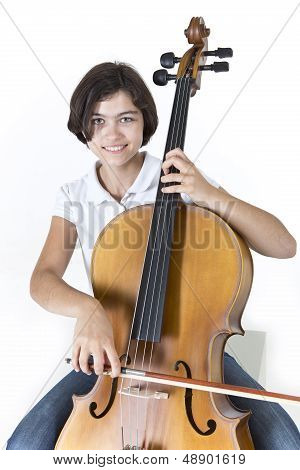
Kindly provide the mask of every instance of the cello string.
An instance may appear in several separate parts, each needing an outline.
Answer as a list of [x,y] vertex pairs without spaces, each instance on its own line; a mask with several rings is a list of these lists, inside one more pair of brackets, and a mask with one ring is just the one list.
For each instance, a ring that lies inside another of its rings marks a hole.
[[[174,148],[176,148],[182,139],[184,130],[184,119],[180,122],[182,123],[179,122],[179,130],[181,128],[177,134],[177,138],[176,141],[177,141]],[[183,101],[183,105],[185,105],[185,109],[184,116],[185,116],[187,105],[188,104],[186,99],[188,95],[187,91],[189,90],[189,84],[188,79],[184,82],[188,84],[186,88],[184,84]],[[153,335],[152,341],[151,354],[150,356],[149,367],[148,371],[152,370],[151,369],[151,365],[153,353],[154,345],[154,337]],[[158,313],[158,307],[156,310],[155,324],[154,331],[157,323]],[[165,260],[166,256],[167,246],[165,243],[163,257]],[[173,203],[176,193],[171,193],[170,196]],[[161,287],[162,283],[160,282],[159,298],[160,298],[162,291],[161,292]],[[169,230],[171,218],[169,218],[168,228],[168,232]],[[173,171],[171,171],[171,173],[176,173]],[[181,123],[183,125],[181,126],[180,125]],[[147,381],[147,385],[148,387],[148,383]],[[173,135],[172,138],[173,140]]]
[[[165,252],[166,254],[166,251],[167,246],[165,243],[164,248],[164,253],[162,257],[161,254],[162,244],[160,244],[159,247],[159,251],[158,258],[162,258],[164,261],[166,257]],[[152,344],[152,350],[153,350],[154,337],[156,324],[157,324],[158,311],[158,307],[156,310],[155,323],[153,335],[151,342]],[[147,334],[146,336],[148,337],[150,322],[150,316],[149,314],[148,321],[147,330]],[[174,200],[174,193],[168,195],[167,193],[162,193],[164,194],[173,200]],[[153,289],[151,303],[149,310],[151,311],[154,295],[154,291]],[[169,216],[167,232],[168,234],[170,227],[171,219]],[[172,142],[174,138],[174,128],[173,130],[171,140],[171,149],[173,146]],[[163,226],[164,225],[165,227],[165,221],[167,213],[165,210]],[[155,277],[157,279],[158,264],[157,263]],[[160,282],[159,296],[160,298],[161,291],[161,287],[162,283]],[[145,347],[144,349],[144,353],[143,360],[142,364],[144,364],[145,351]],[[175,118],[176,118],[178,107],[178,105],[176,109]],[[163,267],[164,267],[165,262],[163,262]],[[172,171],[171,169],[171,173],[175,173]],[[184,95],[183,93],[183,97],[184,99]],[[147,382],[147,386],[149,385]],[[163,272],[163,269],[162,270],[161,272]],[[181,86],[181,81],[180,84]]]
[[[174,141],[175,126],[172,127],[171,141],[170,145],[171,149],[176,147],[176,136],[179,141],[178,136],[182,137],[184,126],[180,126],[180,124],[184,124],[184,119],[180,122],[177,116],[180,112],[182,115],[182,103],[179,102],[182,100],[184,105],[187,105],[185,96],[186,92],[185,87],[186,80],[180,80],[178,88],[179,92],[178,93],[179,97],[176,103],[174,118],[174,123],[178,122],[178,128],[182,127],[181,134],[176,131],[175,142]],[[157,260],[156,264],[155,281],[152,293],[151,303],[149,307],[149,311],[147,328],[146,339],[143,352],[142,363],[140,367],[143,371],[148,338],[149,334],[150,321],[152,314],[152,306],[154,297],[155,287],[157,284],[157,274],[159,265]],[[163,249],[162,245],[162,239],[159,246],[159,252],[156,259],[163,259],[163,267],[160,273],[163,273],[165,263],[167,246],[166,242]],[[164,219],[162,225],[162,238],[165,231],[167,241],[170,228],[171,219],[169,216],[167,230],[165,230],[166,225],[167,210],[165,208],[164,213]],[[151,368],[152,356],[153,352],[155,331],[158,315],[158,305],[156,311],[153,335],[151,343],[150,364],[149,371]],[[165,196],[173,201],[176,193],[169,194],[165,193],[162,193],[162,200]],[[153,256],[152,257],[148,281],[151,277]],[[159,299],[161,296],[161,289],[162,283],[159,281]],[[138,399],[137,410],[137,422],[138,424],[139,403]],[[142,319],[144,316],[146,299],[144,299],[143,314]],[[147,383],[145,392],[147,395],[149,383]],[[159,220],[160,220],[162,210],[160,207]],[[161,257],[161,252],[164,248],[164,253]],[[157,231],[156,235],[155,244],[157,240]],[[183,93],[180,91],[183,86]],[[140,391],[140,381],[138,390]],[[171,172],[174,173],[174,172],[171,168]],[[184,112],[183,116],[185,116]],[[152,404],[153,399],[151,401]],[[147,294],[148,296],[148,289]]]
[[[184,106],[180,105],[180,111],[182,115],[183,106],[185,107],[183,115],[184,117],[181,121],[181,123],[178,119],[178,124],[179,130],[175,138],[176,144],[171,144],[171,148],[176,148],[180,142],[182,142],[183,137],[185,117],[187,112],[188,101],[187,101],[189,89],[189,79],[183,82],[183,92],[182,97],[183,105]],[[156,311],[154,331],[151,346],[150,358],[149,362],[148,371],[152,370],[151,369],[152,360],[154,348],[154,339],[155,329],[157,324],[158,312],[158,306]],[[167,244],[164,244],[164,250],[163,259],[165,260],[166,256]],[[172,193],[168,195],[170,196],[173,203],[176,193]],[[171,218],[169,216],[168,229],[168,233],[170,229]],[[173,134],[171,139],[171,143],[174,142],[174,133],[175,129],[173,129]],[[159,300],[161,296],[161,288],[162,284],[160,281]],[[149,384],[147,381],[146,388],[146,392],[147,394]],[[152,294],[152,299],[153,301],[154,292]],[[171,174],[175,172],[171,170]],[[151,403],[153,406],[153,399]],[[148,328],[149,326],[149,320],[148,322]],[[159,248],[161,249],[161,244]],[[161,257],[161,254],[158,256]],[[158,265],[157,268],[158,271]]]

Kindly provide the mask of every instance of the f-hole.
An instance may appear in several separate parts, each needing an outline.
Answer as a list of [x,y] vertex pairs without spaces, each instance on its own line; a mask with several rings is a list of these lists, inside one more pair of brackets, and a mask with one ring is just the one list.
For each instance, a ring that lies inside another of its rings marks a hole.
[[[204,432],[198,427],[194,419],[192,409],[192,398],[193,394],[192,389],[186,387],[185,396],[185,408],[187,417],[191,425],[196,432],[202,436],[208,436],[214,433],[216,429],[216,424],[215,420],[211,419],[207,421],[208,430]],[[177,371],[179,370],[179,365],[182,364],[185,369],[187,378],[192,378],[191,370],[188,364],[185,361],[179,360],[175,363],[174,369]]]
[[[95,412],[98,406],[96,402],[92,402],[89,406],[89,410],[92,417],[96,419],[99,419],[104,417],[110,410],[114,402],[116,396],[118,383],[118,377],[116,377],[112,379],[112,383],[110,396],[107,405],[103,411],[98,415],[97,416]],[[124,354],[119,358],[120,362],[125,358],[127,357],[126,365],[129,365],[131,362],[131,358],[125,354]]]

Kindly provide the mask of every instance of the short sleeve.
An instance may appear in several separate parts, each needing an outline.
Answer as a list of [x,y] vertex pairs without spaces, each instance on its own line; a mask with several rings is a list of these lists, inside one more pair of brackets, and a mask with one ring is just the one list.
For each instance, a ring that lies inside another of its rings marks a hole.
[[[199,168],[199,170],[202,175],[208,182],[209,183],[213,186],[217,188],[219,188],[221,185],[214,180],[203,172],[203,170],[200,170]],[[192,203],[193,202],[189,195],[185,193],[181,193],[181,196],[184,202],[188,203]]]
[[68,187],[67,185],[62,185],[58,190],[56,194],[55,202],[52,211],[52,215],[61,217],[68,220],[76,225],[76,223],[73,212],[72,207],[73,203],[70,199]]

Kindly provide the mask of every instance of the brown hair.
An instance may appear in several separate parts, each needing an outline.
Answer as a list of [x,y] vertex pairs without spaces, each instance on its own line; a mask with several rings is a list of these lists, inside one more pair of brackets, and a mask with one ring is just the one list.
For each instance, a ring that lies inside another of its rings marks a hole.
[[93,131],[91,127],[90,118],[94,108],[95,102],[107,99],[120,90],[129,93],[135,106],[142,112],[144,121],[143,138],[142,146],[146,145],[156,130],[158,123],[158,119],[156,107],[154,100],[148,88],[140,75],[131,65],[120,62],[107,62],[96,65],[89,70],[79,83],[73,93],[70,103],[70,114],[67,126],[70,131],[75,134],[78,139],[85,144],[93,138]]

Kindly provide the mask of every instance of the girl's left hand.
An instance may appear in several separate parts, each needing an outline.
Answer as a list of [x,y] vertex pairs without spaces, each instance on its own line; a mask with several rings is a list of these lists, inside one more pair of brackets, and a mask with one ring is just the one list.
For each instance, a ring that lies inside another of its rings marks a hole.
[[[195,203],[203,202],[207,202],[216,188],[209,183],[202,175],[195,165],[188,158],[180,148],[177,148],[170,151],[166,154],[166,160],[163,162],[162,167],[164,174],[161,178],[162,183],[173,182],[177,182],[182,184],[167,186],[162,188],[163,193],[187,193]],[[172,165],[179,170],[179,173],[170,173],[169,169]]]

